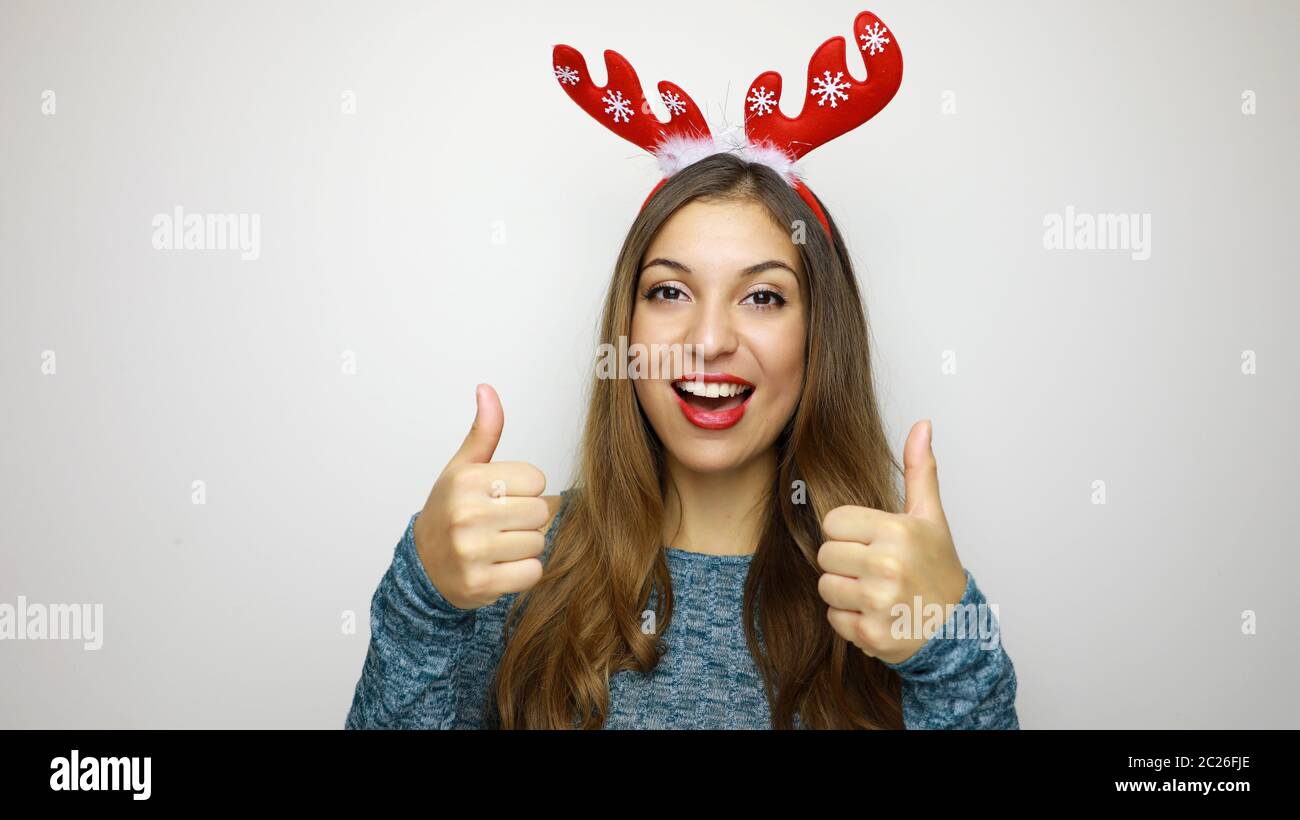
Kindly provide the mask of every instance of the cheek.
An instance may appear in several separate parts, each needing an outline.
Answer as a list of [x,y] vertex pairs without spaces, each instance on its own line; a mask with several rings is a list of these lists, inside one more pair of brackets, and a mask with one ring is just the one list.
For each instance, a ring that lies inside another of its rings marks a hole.
[[652,305],[639,301],[633,310],[628,333],[629,344],[667,344],[680,343],[691,327],[691,315],[686,305]]
[[634,309],[632,314],[629,331],[629,343],[648,343],[654,340],[655,328],[654,318],[638,304]]
[[648,412],[652,412],[654,404],[654,397],[651,391],[652,384],[649,380],[643,379],[630,379],[634,392],[634,394],[641,407]]
[[771,381],[783,398],[798,395],[802,385],[805,348],[805,324],[801,317],[795,321],[785,322],[766,328],[753,338],[756,354],[761,364],[764,376]]

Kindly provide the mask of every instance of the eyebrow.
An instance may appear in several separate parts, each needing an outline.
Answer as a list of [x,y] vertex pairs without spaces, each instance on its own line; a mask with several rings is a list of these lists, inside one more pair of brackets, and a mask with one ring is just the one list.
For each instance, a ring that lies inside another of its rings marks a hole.
[[[797,277],[797,272],[785,263],[774,259],[770,259],[748,266],[740,271],[740,276],[747,277],[774,268],[781,268],[785,269]],[[693,273],[689,267],[679,261],[669,258],[657,257],[641,267],[641,272],[654,265],[662,265],[687,274]]]

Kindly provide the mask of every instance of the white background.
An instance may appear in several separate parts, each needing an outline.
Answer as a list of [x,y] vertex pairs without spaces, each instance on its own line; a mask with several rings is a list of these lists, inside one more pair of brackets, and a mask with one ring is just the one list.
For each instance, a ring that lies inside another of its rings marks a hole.
[[[104,649],[89,653],[74,641],[0,641],[0,727],[342,727],[366,649],[369,599],[407,522],[471,422],[475,382],[494,383],[507,411],[501,456],[538,464],[557,492],[570,478],[603,291],[630,220],[657,178],[652,158],[592,122],[557,86],[549,63],[555,42],[578,47],[603,84],[605,47],[629,57],[647,89],[663,78],[683,86],[716,123],[738,123],[748,82],[768,68],[786,77],[785,114],[797,114],[809,55],[827,36],[848,35],[859,6],[836,2],[486,3],[2,3],[0,25],[0,602],[103,603]],[[943,498],[962,558],[1000,614],[1024,727],[1298,727],[1295,493],[1297,378],[1296,287],[1298,4],[883,2],[870,6],[889,26],[906,64],[901,92],[876,120],[808,156],[802,168],[846,234],[868,302],[886,419],[898,449],[913,420],[932,417]],[[158,251],[151,246],[153,216],[181,205],[187,212],[260,214],[261,258],[245,263],[236,251]],[[1153,253],[1044,250],[1043,216],[1073,206],[1082,213],[1150,213]],[[1242,611],[1256,612],[1259,634],[1242,635]],[[1256,351],[1258,373],[1241,373],[1242,351]],[[192,481],[206,482],[207,504],[191,504]],[[44,350],[56,352],[57,373],[40,372]],[[55,91],[56,114],[41,113],[43,91]],[[1242,114],[1244,91],[1256,93],[1257,114]],[[955,352],[957,373],[941,372],[943,351]],[[341,634],[347,610],[358,614],[356,634]],[[1095,480],[1106,482],[1106,504],[1092,504]],[[343,92],[355,93],[356,114],[341,113]],[[347,350],[355,353],[356,375],[341,372]]]

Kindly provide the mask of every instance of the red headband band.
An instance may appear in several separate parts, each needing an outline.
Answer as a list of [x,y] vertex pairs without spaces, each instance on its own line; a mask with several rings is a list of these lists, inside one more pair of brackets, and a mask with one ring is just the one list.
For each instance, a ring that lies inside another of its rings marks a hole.
[[798,192],[830,235],[829,222],[793,163],[809,152],[865,123],[886,106],[901,85],[902,61],[900,50],[881,21],[872,12],[862,11],[854,21],[855,40],[867,70],[867,80],[859,82],[848,75],[845,37],[832,36],[815,51],[809,63],[807,97],[798,116],[788,118],[779,110],[782,76],[773,70],[762,73],[751,84],[745,101],[744,140],[730,145],[720,144],[713,136],[698,107],[677,85],[663,80],[657,85],[661,100],[669,112],[669,122],[660,122],[650,109],[638,77],[628,61],[612,49],[604,52],[607,74],[606,86],[595,86],[580,53],[566,44],[553,47],[553,72],[562,88],[581,108],[607,128],[655,156],[664,175],[643,202],[642,207],[673,174],[692,163],[716,153],[730,152],[773,168]]

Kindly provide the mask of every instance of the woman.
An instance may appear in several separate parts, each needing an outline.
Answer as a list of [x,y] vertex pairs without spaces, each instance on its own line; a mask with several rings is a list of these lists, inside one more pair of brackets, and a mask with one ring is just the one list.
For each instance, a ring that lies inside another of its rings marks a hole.
[[543,496],[546,479],[533,465],[493,460],[504,417],[494,390],[481,384],[474,427],[409,525],[371,603],[372,639],[346,724],[350,727],[627,728],[1017,728],[1015,671],[998,638],[995,618],[979,637],[918,634],[921,612],[985,611],[982,593],[958,559],[939,499],[928,421],[914,426],[905,446],[904,500],[895,486],[899,467],[887,443],[873,389],[865,314],[845,245],[827,212],[824,232],[808,202],[769,166],[722,152],[685,166],[656,190],[635,219],[620,253],[605,303],[600,342],[694,347],[704,372],[658,372],[651,378],[595,378],[575,482],[562,496]]

